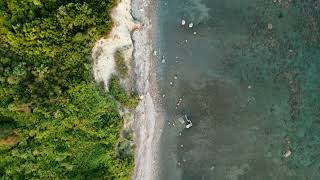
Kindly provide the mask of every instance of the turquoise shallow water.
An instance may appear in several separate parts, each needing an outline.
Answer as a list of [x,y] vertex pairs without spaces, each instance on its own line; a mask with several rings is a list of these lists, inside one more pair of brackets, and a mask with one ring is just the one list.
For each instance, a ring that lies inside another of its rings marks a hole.
[[[307,0],[303,1],[277,0],[160,0],[159,17],[159,46],[161,50],[158,66],[158,75],[160,90],[165,96],[162,101],[166,117],[166,121],[161,140],[161,169],[159,179],[186,179],[195,180],[199,179],[236,180],[320,180],[320,78],[318,73],[320,69],[320,1]],[[174,120],[185,112],[191,115],[194,125],[191,129],[180,129]],[[195,24],[193,28],[180,26],[182,18]],[[283,155],[290,151],[289,158]],[[162,55],[165,59],[165,63],[161,63]]]

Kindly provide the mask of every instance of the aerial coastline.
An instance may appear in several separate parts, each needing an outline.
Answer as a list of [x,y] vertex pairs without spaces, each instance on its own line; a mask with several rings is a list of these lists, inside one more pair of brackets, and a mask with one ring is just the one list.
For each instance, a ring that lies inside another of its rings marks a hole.
[[0,0],[0,179],[65,179],[154,180],[214,179],[223,180],[261,179],[320,180],[320,174],[320,93],[319,62],[320,50],[320,1],[266,0],[216,0],[79,0]]

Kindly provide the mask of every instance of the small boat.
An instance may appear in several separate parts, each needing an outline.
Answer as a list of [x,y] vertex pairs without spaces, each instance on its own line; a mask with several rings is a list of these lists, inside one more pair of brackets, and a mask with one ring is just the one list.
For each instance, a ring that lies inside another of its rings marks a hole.
[[192,127],[193,124],[192,123],[188,116],[185,114],[184,115],[178,118],[178,120],[180,123],[185,125],[185,128],[189,128]]

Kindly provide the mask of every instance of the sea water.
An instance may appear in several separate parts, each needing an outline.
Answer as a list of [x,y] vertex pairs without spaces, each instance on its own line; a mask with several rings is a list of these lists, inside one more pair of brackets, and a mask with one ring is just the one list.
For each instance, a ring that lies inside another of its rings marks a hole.
[[[302,1],[286,0],[159,0],[158,42],[160,48],[157,65],[161,104],[165,112],[165,124],[161,138],[160,171],[158,179],[165,180],[200,180],[204,179],[229,180],[319,180],[320,148],[320,1],[306,0]],[[189,114],[194,126],[184,130],[176,119],[183,114]],[[181,25],[183,19],[186,25]]]

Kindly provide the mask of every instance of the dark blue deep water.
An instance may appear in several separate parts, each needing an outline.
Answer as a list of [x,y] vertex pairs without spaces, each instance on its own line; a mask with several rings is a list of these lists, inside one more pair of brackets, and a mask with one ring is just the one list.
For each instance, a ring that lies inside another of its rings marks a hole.
[[[159,13],[159,43],[160,53],[158,61],[158,76],[161,96],[166,95],[161,101],[167,118],[161,139],[161,155],[159,179],[164,180],[274,180],[320,180],[320,152],[320,0],[160,0]],[[183,113],[190,113],[194,126],[189,129],[181,129],[175,120]],[[181,25],[181,19],[186,20],[186,26]],[[190,22],[194,23],[193,28],[187,28]],[[165,62],[161,62],[164,57]]]

